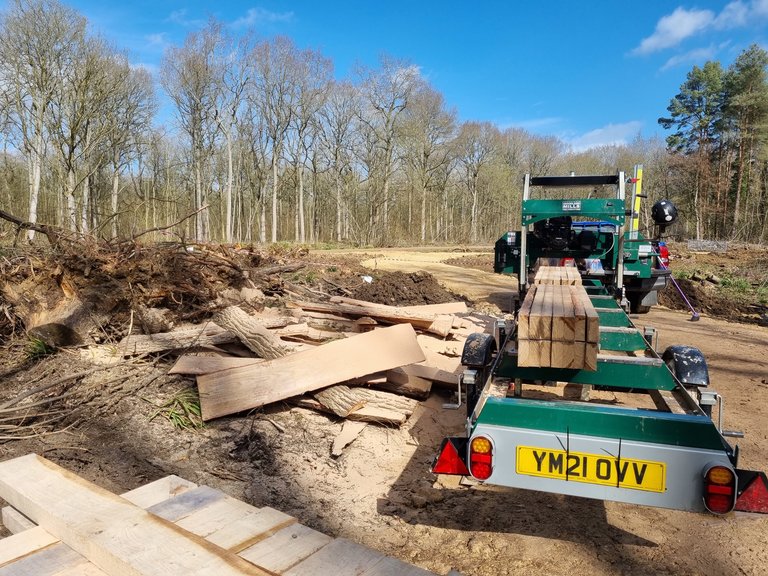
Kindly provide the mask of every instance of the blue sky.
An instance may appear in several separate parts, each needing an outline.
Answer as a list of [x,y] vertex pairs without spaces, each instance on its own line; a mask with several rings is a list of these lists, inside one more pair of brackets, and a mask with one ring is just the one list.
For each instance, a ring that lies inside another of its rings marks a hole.
[[691,68],[713,58],[728,66],[743,49],[756,42],[768,50],[768,0],[701,1],[680,3],[658,0],[631,1],[625,0],[474,1],[364,0],[223,1],[216,3],[193,0],[106,2],[99,0],[72,0],[69,4],[87,17],[93,29],[127,52],[134,63],[156,71],[166,46],[181,43],[188,32],[203,26],[210,15],[238,31],[252,26],[260,38],[281,34],[291,37],[299,47],[317,49],[334,62],[336,77],[348,77],[356,61],[374,67],[381,52],[410,60],[457,111],[460,119],[490,121],[504,128],[517,125],[534,133],[558,136],[579,150],[592,145],[626,142],[640,132],[646,137],[664,133],[656,123]]

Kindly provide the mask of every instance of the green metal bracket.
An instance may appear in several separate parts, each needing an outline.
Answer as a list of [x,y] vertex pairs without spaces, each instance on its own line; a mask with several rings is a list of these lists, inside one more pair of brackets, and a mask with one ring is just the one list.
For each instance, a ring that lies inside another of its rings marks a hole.
[[598,358],[597,371],[541,367],[518,367],[516,353],[505,353],[496,371],[495,376],[515,379],[569,382],[632,389],[657,390],[673,390],[676,384],[665,364],[660,360],[648,358],[622,357]]

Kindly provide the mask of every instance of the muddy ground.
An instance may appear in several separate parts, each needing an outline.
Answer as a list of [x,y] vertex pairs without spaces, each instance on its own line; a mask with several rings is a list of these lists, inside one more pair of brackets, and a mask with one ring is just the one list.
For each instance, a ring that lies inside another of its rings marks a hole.
[[[118,494],[170,473],[216,487],[258,506],[272,506],[297,517],[302,523],[335,536],[346,537],[439,573],[455,569],[466,575],[545,574],[764,574],[768,561],[768,517],[733,514],[724,518],[507,489],[456,486],[449,478],[436,478],[427,470],[442,437],[462,431],[464,412],[442,409],[451,393],[437,389],[401,429],[369,425],[337,460],[330,456],[330,445],[342,421],[283,403],[246,414],[214,420],[201,429],[176,429],[165,417],[153,417],[161,404],[195,383],[191,379],[166,375],[173,358],[144,358],[79,378],[77,395],[62,400],[72,419],[62,420],[55,433],[0,443],[0,459],[37,452]],[[290,254],[246,254],[238,268],[286,266],[298,260],[306,265],[297,270],[252,277],[276,306],[285,295],[320,296],[332,293],[393,303],[430,303],[464,297],[476,308],[502,313],[509,309],[511,280],[488,273],[489,252],[402,251]],[[659,308],[636,318],[637,325],[654,325],[660,330],[660,348],[672,343],[698,346],[708,357],[713,385],[726,399],[726,428],[743,430],[741,466],[768,470],[768,329],[759,325],[759,312],[738,313],[742,323],[722,320],[703,310],[700,322],[690,322],[688,312]],[[0,403],[33,386],[92,369],[69,347],[47,355],[29,347],[29,340],[14,322],[13,309],[1,302],[7,312],[0,369]],[[241,283],[242,274],[226,264],[214,271],[201,265],[196,285],[183,292],[152,291],[167,270],[157,263],[147,268],[144,289],[183,321],[185,315],[199,322],[212,312],[200,289],[216,292],[224,285]],[[141,290],[118,292],[114,285],[110,294],[117,302],[108,314],[112,333],[119,335],[128,328],[128,310]],[[6,268],[4,280],[30,278],[19,259],[19,270]],[[764,254],[747,252],[743,260],[765,261]],[[103,284],[115,276],[95,274]],[[179,304],[181,293],[189,296],[186,307]],[[85,282],[83,265],[75,279]],[[61,393],[69,384],[64,383],[50,394]]]

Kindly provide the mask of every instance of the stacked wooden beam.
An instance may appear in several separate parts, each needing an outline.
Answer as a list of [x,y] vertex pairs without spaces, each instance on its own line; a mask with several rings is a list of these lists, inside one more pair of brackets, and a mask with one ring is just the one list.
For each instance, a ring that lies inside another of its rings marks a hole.
[[577,268],[570,266],[540,266],[537,270],[535,274],[534,284],[559,285],[582,285],[581,276]]
[[396,574],[406,576],[430,576],[435,574],[344,539],[331,537],[298,523],[296,518],[269,507],[257,508],[207,486],[199,486],[175,476],[170,476],[128,492],[119,497],[34,454],[0,462],[0,497],[14,506],[3,510],[2,519],[14,517],[12,536],[0,540],[0,573],[9,576],[77,575],[100,576],[247,576],[284,574],[290,576],[354,575]]
[[518,365],[525,367],[546,367],[596,370],[599,335],[598,316],[579,280],[579,285],[570,284],[576,278],[569,272],[576,268],[563,267],[552,270],[542,266],[536,276],[542,282],[533,285],[528,292],[518,315]]

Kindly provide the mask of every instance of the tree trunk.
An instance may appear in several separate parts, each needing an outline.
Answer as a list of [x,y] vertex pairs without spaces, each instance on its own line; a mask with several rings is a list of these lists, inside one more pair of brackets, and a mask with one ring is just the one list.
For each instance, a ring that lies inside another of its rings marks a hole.
[[270,332],[257,320],[236,306],[231,306],[221,311],[214,316],[214,322],[238,336],[241,342],[260,357],[270,360],[286,355],[290,350],[280,339]]
[[305,226],[304,190],[304,182],[303,167],[300,162],[297,166],[298,188],[298,205],[297,210],[299,230],[299,243],[306,243]]
[[67,221],[71,231],[77,231],[77,215],[75,193],[75,174],[73,169],[69,168],[67,171],[66,188],[66,199]]
[[[42,150],[43,142],[42,126],[40,126],[35,136],[35,144],[30,148],[28,161],[29,171],[29,212],[28,219],[30,223],[35,224],[37,220],[40,184],[41,180]],[[30,242],[34,239],[35,231],[31,229],[27,231],[27,237]]]
[[232,195],[233,187],[233,155],[231,137],[229,132],[226,137],[227,159],[227,179],[225,191],[225,202],[226,206],[225,217],[225,241],[231,244],[233,241],[233,227],[232,229],[233,213],[232,207],[233,201]]
[[278,176],[277,153],[277,147],[273,151],[271,167],[272,165],[272,221],[271,240],[273,243],[277,242],[278,210]]
[[113,166],[111,197],[111,236],[113,239],[117,238],[118,232],[118,204],[119,182],[119,168],[116,160]]

